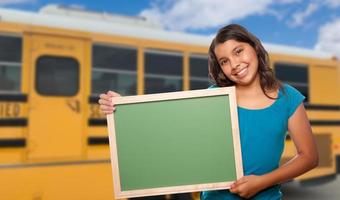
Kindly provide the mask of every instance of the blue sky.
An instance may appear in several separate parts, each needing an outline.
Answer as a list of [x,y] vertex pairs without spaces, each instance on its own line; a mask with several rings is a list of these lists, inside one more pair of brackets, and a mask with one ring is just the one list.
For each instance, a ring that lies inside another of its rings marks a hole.
[[245,26],[253,33],[259,37],[263,42],[296,46],[312,49],[316,49],[325,51],[329,51],[340,56],[340,23],[340,0],[314,0],[310,1],[304,0],[202,0],[108,0],[106,1],[84,0],[0,0],[0,7],[19,9],[38,12],[40,8],[48,4],[57,4],[76,7],[99,12],[109,12],[119,14],[134,16],[142,16],[147,17],[162,24],[166,29],[185,32],[208,35],[214,34],[218,28],[229,23],[238,23]]

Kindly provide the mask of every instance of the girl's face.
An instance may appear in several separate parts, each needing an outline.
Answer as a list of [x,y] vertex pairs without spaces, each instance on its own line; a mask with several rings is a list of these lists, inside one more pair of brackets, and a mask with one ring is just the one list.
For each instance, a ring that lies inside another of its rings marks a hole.
[[241,42],[234,40],[227,40],[226,42],[219,44],[215,47],[215,53],[217,60],[220,65],[223,72],[230,80],[236,83],[236,85],[244,86],[249,85],[255,81],[258,76],[258,59],[254,48],[247,43]]

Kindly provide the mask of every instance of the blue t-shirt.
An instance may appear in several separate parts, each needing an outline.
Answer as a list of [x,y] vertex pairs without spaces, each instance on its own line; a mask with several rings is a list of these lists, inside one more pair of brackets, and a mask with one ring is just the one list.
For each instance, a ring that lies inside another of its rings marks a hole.
[[[244,175],[262,175],[270,172],[278,168],[280,160],[284,147],[285,140],[288,127],[288,120],[293,114],[297,108],[303,101],[305,97],[301,93],[291,86],[284,84],[283,89],[279,91],[278,97],[272,105],[262,109],[249,109],[238,107],[238,113],[240,136],[242,151],[242,155]],[[201,193],[201,200],[220,200],[243,199],[237,195],[230,193],[229,190],[219,190],[217,191],[206,191]],[[282,195],[280,189],[280,185],[276,185],[261,191],[251,199],[258,200],[274,200],[281,199]]]

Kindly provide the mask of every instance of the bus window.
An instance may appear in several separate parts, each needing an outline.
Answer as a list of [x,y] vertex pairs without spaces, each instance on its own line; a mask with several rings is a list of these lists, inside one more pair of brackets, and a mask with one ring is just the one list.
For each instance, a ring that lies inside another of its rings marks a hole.
[[305,100],[307,103],[309,99],[309,87],[308,70],[308,66],[306,65],[301,64],[285,63],[275,63],[274,66],[275,74],[278,79],[283,82],[289,84],[297,89],[306,97]]
[[190,55],[190,89],[204,89],[208,88],[210,84],[208,74],[208,61],[207,56],[201,55]]
[[112,90],[117,92],[123,95],[135,95],[137,90],[137,50],[132,48],[127,47],[123,47],[94,44],[92,48],[92,95],[95,96],[108,90]]
[[35,87],[38,93],[42,95],[55,96],[72,96],[76,95],[79,89],[79,63],[73,58],[66,57],[46,56],[42,56],[37,59],[36,68],[36,78]]
[[183,88],[183,80],[182,76],[183,72],[183,55],[179,53],[161,51],[151,50],[147,50],[144,55],[145,73],[145,94],[156,93],[168,92],[181,91]]
[[0,35],[0,93],[20,93],[21,76],[22,44],[22,39],[18,37]]

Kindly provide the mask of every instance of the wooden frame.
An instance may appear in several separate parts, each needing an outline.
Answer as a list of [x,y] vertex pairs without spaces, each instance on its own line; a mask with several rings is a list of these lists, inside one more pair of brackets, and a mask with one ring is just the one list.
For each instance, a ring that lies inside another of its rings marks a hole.
[[[223,88],[219,88],[187,91],[155,94],[135,96],[115,97],[111,100],[116,106],[140,103],[182,99],[208,97],[225,95],[229,96],[232,134],[235,163],[236,175],[237,179],[243,176],[243,171],[239,133],[236,98],[235,93],[235,87],[227,87]],[[184,185],[167,187],[149,188],[124,191],[121,187],[121,180],[119,168],[116,137],[115,120],[115,113],[107,115],[111,156],[111,161],[113,173],[114,186],[115,198],[129,198],[134,197],[158,195],[175,193],[179,193],[201,191],[224,189],[228,189],[233,182],[234,181],[207,183],[188,185]]]

